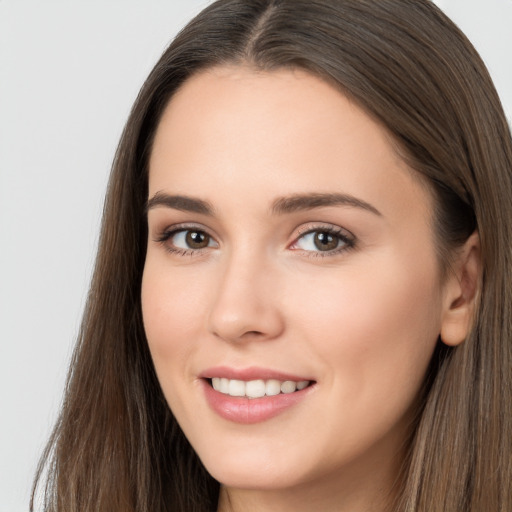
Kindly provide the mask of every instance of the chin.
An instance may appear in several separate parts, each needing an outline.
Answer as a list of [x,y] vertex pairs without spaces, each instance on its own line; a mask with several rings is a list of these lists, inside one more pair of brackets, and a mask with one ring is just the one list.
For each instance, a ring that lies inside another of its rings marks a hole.
[[241,468],[239,465],[227,467],[224,465],[215,465],[211,467],[207,467],[208,472],[221,484],[228,488],[233,488],[251,490],[277,490],[291,488],[301,483],[303,479],[299,475],[288,472],[277,471],[273,468],[265,465]]
[[291,487],[304,481],[305,476],[303,473],[304,465],[296,462],[293,457],[288,458],[281,456],[276,456],[276,452],[270,453],[260,447],[258,450],[248,450],[244,451],[237,449],[226,450],[221,453],[198,454],[210,475],[223,485],[231,488],[267,490],[273,490]]

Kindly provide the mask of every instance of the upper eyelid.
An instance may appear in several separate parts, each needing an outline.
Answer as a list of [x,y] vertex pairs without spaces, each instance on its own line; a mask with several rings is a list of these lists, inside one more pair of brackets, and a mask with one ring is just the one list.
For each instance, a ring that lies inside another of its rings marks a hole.
[[313,232],[325,230],[326,231],[341,235],[346,235],[346,237],[355,240],[355,236],[352,232],[347,229],[335,224],[318,222],[312,222],[297,228],[297,235],[293,237],[295,241],[302,236]]
[[183,223],[171,224],[161,229],[157,227],[153,230],[158,234],[163,234],[176,233],[182,231],[196,230],[203,232],[216,239],[218,238],[215,233],[209,228],[205,226],[200,223],[190,223],[187,222]]

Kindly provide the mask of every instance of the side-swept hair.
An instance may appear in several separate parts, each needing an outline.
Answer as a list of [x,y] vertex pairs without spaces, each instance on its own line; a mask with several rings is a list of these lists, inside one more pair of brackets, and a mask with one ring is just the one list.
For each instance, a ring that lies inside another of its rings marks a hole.
[[107,194],[98,255],[79,338],[71,365],[62,411],[42,459],[34,486],[33,501],[39,487],[46,512],[107,511],[111,512],[216,511],[219,485],[205,470],[182,433],[166,403],[156,378],[142,325],[140,292],[147,240],[146,212],[148,157],[156,128],[163,110],[177,89],[192,75],[213,66],[241,63],[259,69],[302,68],[334,84],[389,131],[403,159],[428,183],[435,201],[435,225],[441,265],[449,267],[449,254],[478,229],[481,242],[483,273],[478,308],[469,337],[455,349],[438,343],[417,416],[395,509],[404,512],[510,512],[512,505],[512,145],[509,127],[487,70],[469,41],[445,15],[427,0],[221,0],[210,5],[180,32],[156,65],[141,90],[126,125],[115,158]]

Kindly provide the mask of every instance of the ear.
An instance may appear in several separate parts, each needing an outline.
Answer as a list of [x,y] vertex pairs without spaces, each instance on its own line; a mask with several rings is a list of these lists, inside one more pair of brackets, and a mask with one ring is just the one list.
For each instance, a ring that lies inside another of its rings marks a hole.
[[470,330],[481,286],[481,260],[480,241],[478,233],[474,232],[465,243],[462,248],[457,250],[453,263],[449,270],[449,274],[446,279],[444,290],[443,312],[440,337],[445,344],[451,346],[457,346],[465,340]]

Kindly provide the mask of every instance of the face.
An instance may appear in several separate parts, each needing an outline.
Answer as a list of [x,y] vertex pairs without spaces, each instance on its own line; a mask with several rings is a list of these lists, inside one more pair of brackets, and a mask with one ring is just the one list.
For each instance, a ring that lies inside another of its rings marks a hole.
[[413,407],[441,328],[443,291],[432,226],[430,194],[395,153],[386,131],[332,86],[302,71],[257,72],[246,68],[226,67],[203,72],[190,79],[169,102],[158,128],[150,160],[148,210],[149,239],[142,286],[143,317],[148,343],[162,390],[179,424],[210,473],[228,488],[286,489],[344,478],[353,481],[391,473],[406,437]]

